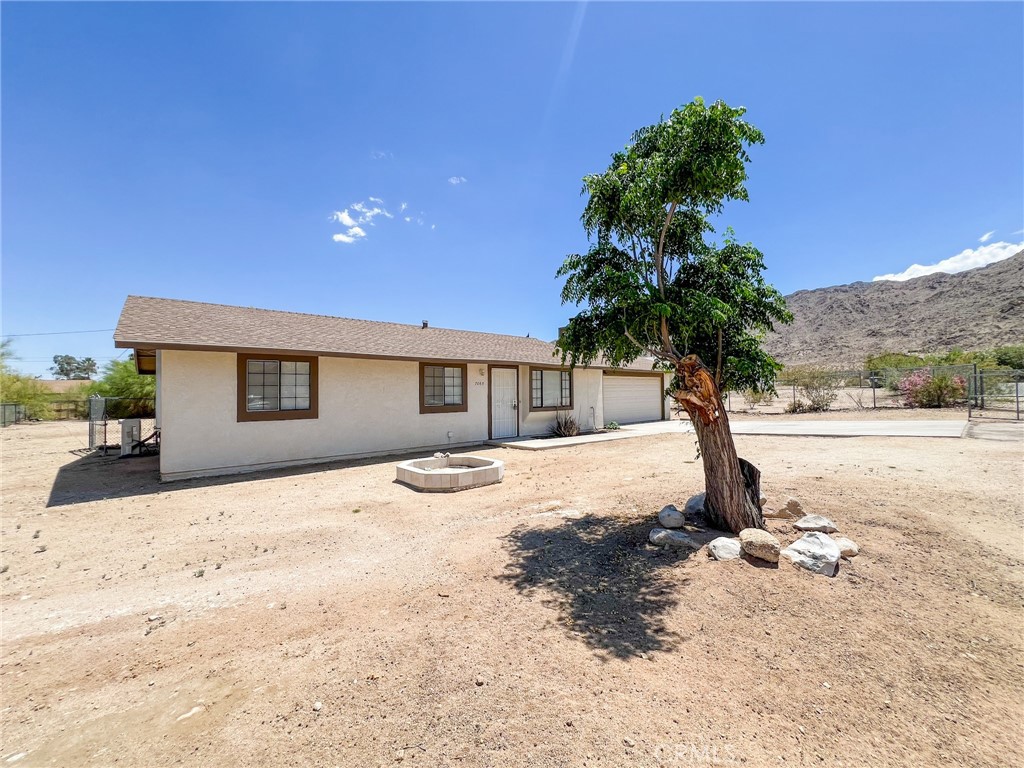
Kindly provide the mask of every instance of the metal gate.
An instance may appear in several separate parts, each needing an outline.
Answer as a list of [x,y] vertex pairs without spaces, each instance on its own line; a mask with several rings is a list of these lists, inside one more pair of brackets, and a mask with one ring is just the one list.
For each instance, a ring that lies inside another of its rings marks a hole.
[[1021,420],[1024,409],[1024,370],[984,370],[971,377],[971,391],[973,395],[971,399],[970,418],[985,418]]
[[90,450],[100,450],[105,456],[109,448],[119,448],[121,438],[119,420],[125,418],[139,418],[141,422],[141,433],[143,438],[155,432],[155,400],[151,398],[106,398],[98,396],[93,396],[88,399],[89,413],[88,445]]

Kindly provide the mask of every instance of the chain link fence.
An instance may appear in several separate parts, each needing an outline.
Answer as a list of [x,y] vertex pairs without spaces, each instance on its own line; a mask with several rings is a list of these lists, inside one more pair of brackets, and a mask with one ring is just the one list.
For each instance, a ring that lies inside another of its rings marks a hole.
[[12,403],[4,403],[0,405],[0,426],[4,427],[21,422],[27,418],[27,413],[24,405]]
[[748,391],[729,393],[726,405],[731,412],[792,413],[826,410],[840,411],[908,408],[912,406],[958,408],[966,409],[971,417],[1020,418],[1024,407],[1024,371],[980,369],[974,364],[968,364],[877,370],[834,370],[809,366],[796,366],[782,371],[776,383],[776,396]]
[[155,408],[155,398],[106,398],[95,396],[88,399],[89,435],[88,445],[90,450],[99,450],[105,455],[108,450],[121,447],[121,431],[120,420],[125,419],[140,419],[139,441],[146,440],[156,433]]
[[1024,412],[1024,370],[1007,371],[985,370],[977,373],[971,380],[971,390],[974,394],[971,403],[970,414],[971,418],[988,418],[1021,420]]

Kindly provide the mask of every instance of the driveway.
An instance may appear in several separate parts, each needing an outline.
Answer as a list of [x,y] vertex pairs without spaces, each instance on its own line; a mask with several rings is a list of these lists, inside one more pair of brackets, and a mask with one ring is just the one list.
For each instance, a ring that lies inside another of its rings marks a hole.
[[[877,421],[857,420],[835,421],[802,420],[784,421],[731,421],[731,431],[737,435],[823,436],[832,437],[963,437],[969,423],[965,420],[937,419],[933,420],[915,419],[911,420],[881,420]],[[522,438],[488,441],[490,445],[526,450],[543,450],[590,443],[668,433],[693,433],[693,426],[689,421],[671,420],[624,425],[618,430],[560,438]]]

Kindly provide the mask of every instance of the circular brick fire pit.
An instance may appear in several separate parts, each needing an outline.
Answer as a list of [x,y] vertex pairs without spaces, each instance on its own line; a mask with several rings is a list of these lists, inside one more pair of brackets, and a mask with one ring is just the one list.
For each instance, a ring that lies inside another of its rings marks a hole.
[[504,461],[473,456],[452,456],[437,454],[432,458],[411,460],[400,463],[397,467],[397,480],[417,490],[429,492],[451,492],[501,482],[504,472]]

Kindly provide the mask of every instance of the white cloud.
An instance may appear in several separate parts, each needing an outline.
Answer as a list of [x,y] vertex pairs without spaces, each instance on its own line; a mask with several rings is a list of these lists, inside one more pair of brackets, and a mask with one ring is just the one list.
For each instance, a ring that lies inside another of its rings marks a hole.
[[939,272],[952,274],[972,269],[1001,261],[1014,255],[1024,248],[1024,242],[1016,243],[997,242],[974,249],[966,249],[956,255],[931,265],[923,265],[915,264],[900,273],[887,274],[874,277],[873,281],[889,280],[896,281],[902,281]]
[[[365,226],[376,226],[375,218],[382,216],[388,219],[394,219],[395,215],[386,209],[384,200],[378,197],[367,197],[367,202],[360,201],[352,204],[344,210],[331,213],[329,219],[346,227],[346,232],[332,235],[334,242],[350,244],[367,237]],[[421,226],[426,225],[425,213],[421,211],[418,216],[414,215],[405,215],[400,217],[407,223],[415,223]],[[398,213],[403,214],[408,208],[408,203],[402,202]],[[431,224],[431,230],[436,227]]]
[[1019,235],[1024,234],[1024,229],[1022,229],[1014,232],[1013,235]]
[[466,178],[462,176],[453,176],[448,178],[448,182],[453,185],[458,185],[467,182]]
[[351,227],[356,225],[356,221],[351,217],[347,210],[333,212],[329,220],[331,220],[340,223],[347,227]]
[[989,241],[995,233],[995,230],[984,233],[979,239],[979,243],[985,243]]
[[393,153],[389,151],[379,150],[373,150],[369,153],[372,159],[377,160],[388,158],[389,159],[393,158]]
[[435,230],[436,228],[436,224],[432,224],[430,228],[432,229],[430,230]]

